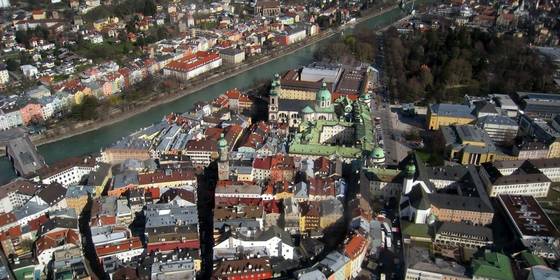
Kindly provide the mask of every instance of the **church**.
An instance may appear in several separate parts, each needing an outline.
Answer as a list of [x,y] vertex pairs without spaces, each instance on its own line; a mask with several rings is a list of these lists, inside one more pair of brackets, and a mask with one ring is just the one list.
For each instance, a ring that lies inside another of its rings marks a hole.
[[269,98],[269,120],[273,122],[282,123],[287,123],[291,127],[296,127],[303,121],[328,120],[332,120],[336,119],[336,115],[332,99],[331,93],[327,87],[326,82],[322,82],[321,88],[316,93],[314,100],[304,99],[281,99],[280,96],[281,82],[278,73],[272,83],[272,86]]

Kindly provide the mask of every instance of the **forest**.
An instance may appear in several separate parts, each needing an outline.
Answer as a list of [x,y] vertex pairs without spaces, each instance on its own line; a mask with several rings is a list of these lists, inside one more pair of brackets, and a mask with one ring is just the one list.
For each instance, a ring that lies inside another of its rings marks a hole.
[[509,93],[517,91],[552,91],[554,67],[550,61],[541,58],[538,53],[529,47],[523,39],[507,35],[497,36],[477,30],[458,29],[454,30],[433,30],[425,32],[415,32],[403,35],[398,33],[395,29],[389,29],[385,34],[385,59],[386,71],[389,77],[388,85],[393,97],[401,102],[423,101],[428,102],[456,101],[462,99],[465,94],[474,95],[485,95],[491,93]]

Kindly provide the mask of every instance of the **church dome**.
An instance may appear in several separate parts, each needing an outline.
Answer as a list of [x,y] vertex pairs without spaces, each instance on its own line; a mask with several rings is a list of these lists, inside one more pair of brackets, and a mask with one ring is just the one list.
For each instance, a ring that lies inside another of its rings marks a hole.
[[321,89],[317,92],[316,96],[316,100],[319,102],[322,101],[331,101],[331,94],[329,90],[328,91],[326,82],[323,82],[322,85]]
[[383,149],[377,146],[378,147],[375,147],[371,153],[371,157],[376,160],[380,160],[385,158],[384,151]]

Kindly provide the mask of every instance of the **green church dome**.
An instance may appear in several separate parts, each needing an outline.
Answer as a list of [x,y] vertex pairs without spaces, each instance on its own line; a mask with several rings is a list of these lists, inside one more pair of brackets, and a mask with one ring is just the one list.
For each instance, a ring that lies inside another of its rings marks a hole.
[[371,153],[371,157],[374,159],[381,159],[385,158],[384,151],[383,149],[377,146],[378,147],[375,147]]
[[331,101],[331,94],[329,90],[328,91],[326,82],[323,82],[321,89],[317,92],[316,99],[318,101]]
[[219,148],[223,148],[227,147],[228,144],[223,133],[221,133],[220,138],[218,141],[218,146]]

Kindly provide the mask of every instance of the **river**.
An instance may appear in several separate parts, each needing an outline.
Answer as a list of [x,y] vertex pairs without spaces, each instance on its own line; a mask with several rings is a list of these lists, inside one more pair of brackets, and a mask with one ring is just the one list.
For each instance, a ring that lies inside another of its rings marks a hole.
[[[251,87],[256,81],[272,78],[275,73],[280,73],[299,66],[308,64],[313,61],[313,53],[320,46],[331,43],[336,40],[336,36],[316,43],[291,54],[284,56],[228,79],[215,84],[172,102],[158,106],[118,123],[89,132],[40,146],[38,150],[45,158],[48,164],[69,157],[99,152],[104,147],[108,146],[117,140],[143,127],[161,120],[164,115],[170,112],[183,112],[191,109],[194,102],[211,100],[223,93],[228,89],[235,88],[243,89]],[[390,11],[357,24],[355,28],[361,28],[365,27],[375,29],[385,26],[406,15],[396,8]],[[9,162],[6,157],[1,157],[0,162],[0,183],[4,183],[15,177]]]

